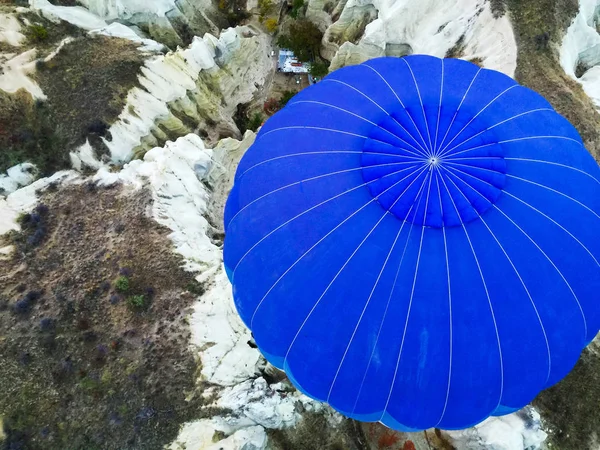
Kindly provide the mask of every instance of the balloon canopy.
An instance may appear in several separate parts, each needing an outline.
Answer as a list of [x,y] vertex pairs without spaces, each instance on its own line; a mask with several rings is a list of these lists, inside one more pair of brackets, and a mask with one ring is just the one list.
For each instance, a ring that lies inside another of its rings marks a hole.
[[558,382],[573,368],[581,352],[599,331],[600,253],[600,171],[574,127],[542,97],[500,73],[464,61],[416,55],[402,58],[380,58],[336,71],[299,94],[267,121],[240,163],[226,207],[224,260],[238,311],[268,361],[285,371],[296,387],[309,396],[325,402],[347,416],[363,421],[379,421],[396,430],[414,431],[434,427],[457,429],[473,426],[489,416],[509,413],[529,404],[540,391]]

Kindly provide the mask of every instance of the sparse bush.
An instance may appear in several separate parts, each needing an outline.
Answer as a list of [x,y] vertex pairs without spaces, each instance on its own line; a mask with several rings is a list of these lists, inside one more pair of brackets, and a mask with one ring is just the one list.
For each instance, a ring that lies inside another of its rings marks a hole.
[[258,0],[259,13],[262,20],[266,15],[268,15],[271,10],[273,7],[273,1],[271,0]]
[[127,298],[127,304],[133,309],[141,309],[145,307],[147,303],[146,301],[146,297],[143,295],[134,295]]
[[277,19],[273,18],[270,18],[265,21],[265,26],[268,32],[271,33],[275,32],[277,29],[278,24]]
[[453,47],[450,48],[446,53],[445,58],[460,58],[464,55],[464,51],[466,46],[466,38],[464,34],[459,37],[459,38]]
[[25,314],[29,312],[33,306],[36,301],[41,297],[41,292],[37,291],[29,291],[24,297],[16,302],[14,308],[14,312],[18,314]]
[[53,330],[55,326],[55,323],[53,319],[45,317],[40,320],[40,330],[44,332]]
[[255,131],[260,127],[263,121],[263,117],[259,112],[255,112],[251,117],[248,122],[247,128],[250,130]]
[[128,277],[123,275],[118,278],[117,279],[115,283],[115,289],[120,292],[124,293],[128,291],[130,286],[130,282]]
[[499,19],[497,18],[503,17],[506,12],[506,0],[490,0],[490,7],[494,18]]
[[33,24],[28,28],[27,32],[27,36],[31,41],[36,42],[40,42],[45,41],[48,37],[48,33],[47,29],[43,26],[38,24]]
[[186,286],[186,290],[191,293],[197,296],[200,296],[204,294],[205,290],[202,284],[198,282],[195,280],[189,282]]
[[298,93],[290,90],[286,90],[288,91],[284,91],[282,96],[280,100],[279,99],[279,104],[280,108],[282,108]]
[[271,115],[278,111],[280,108],[280,104],[278,100],[274,98],[269,98],[268,100],[264,102],[263,108],[266,114]]

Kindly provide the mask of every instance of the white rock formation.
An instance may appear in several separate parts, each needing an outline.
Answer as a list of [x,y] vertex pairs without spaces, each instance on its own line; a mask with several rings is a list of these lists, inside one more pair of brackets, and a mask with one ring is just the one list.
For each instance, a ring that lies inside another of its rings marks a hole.
[[209,0],[155,0],[151,1],[137,0],[80,0],[82,4],[91,12],[105,20],[110,21],[118,20],[130,24],[144,26],[153,38],[174,48],[177,44],[181,45],[183,41],[180,35],[183,30],[189,29],[196,35],[202,35],[207,32],[218,34],[219,29],[213,21],[218,14],[214,4]]
[[80,28],[88,31],[105,27],[107,23],[96,15],[91,13],[83,7],[76,6],[72,7],[62,6],[57,6],[52,4],[46,0],[30,0],[30,6],[32,10],[38,10],[46,19],[56,22],[62,20],[66,21]]
[[29,77],[35,70],[36,49],[32,49],[19,54],[14,53],[6,54],[0,54],[0,90],[10,93],[14,93],[20,89],[25,89],[36,99],[44,99],[46,98],[38,84]]
[[26,186],[32,183],[35,179],[37,169],[32,163],[22,163],[8,169],[6,174],[0,174],[0,193],[7,195],[17,190],[18,188]]
[[[461,52],[464,59],[476,59],[484,66],[513,76],[516,68],[517,47],[512,27],[507,16],[497,19],[493,17],[489,4],[486,0],[348,0],[346,4],[342,1],[337,7],[342,9],[338,20],[328,27],[323,40],[326,47],[325,57],[332,58],[331,70],[350,64],[355,64],[376,56],[393,55],[410,52],[426,54],[442,57],[462,39],[464,47]],[[362,30],[350,30],[366,16],[371,17],[377,12],[377,18],[367,25],[358,43],[344,42],[339,49],[335,41],[341,37],[341,43],[346,38],[356,35]],[[323,23],[327,23],[322,14],[316,12],[326,4],[326,0],[310,0],[309,11]]]
[[21,28],[20,24],[14,14],[0,14],[0,43],[4,42],[12,46],[20,46],[25,38],[25,36],[20,32]]
[[[568,29],[561,46],[560,53],[560,63],[566,73],[574,79],[581,83],[584,90],[600,111],[600,36],[598,29],[600,14],[600,0],[580,0],[579,12]],[[579,70],[586,71],[578,78],[576,74],[579,65]]]
[[539,413],[533,407],[528,407],[521,411],[507,416],[490,418],[478,425],[468,430],[446,432],[455,448],[467,450],[536,450],[541,449],[548,435],[542,430]]
[[31,211],[37,205],[38,201],[36,194],[37,190],[43,189],[53,182],[73,182],[79,178],[79,174],[73,171],[62,171],[56,173],[50,177],[40,179],[29,185],[19,189],[11,193],[7,196],[0,194],[0,235],[12,230],[20,230],[16,220],[20,213]]
[[[222,32],[219,39],[207,34],[202,38],[195,37],[190,47],[152,58],[145,63],[139,80],[143,88],[134,88],[128,94],[126,106],[116,122],[110,127],[111,141],[105,141],[114,162],[121,163],[130,160],[136,151],[141,151],[168,139],[163,130],[180,135],[190,131],[178,117],[185,116],[195,123],[207,121],[232,130],[238,130],[231,119],[238,104],[250,101],[258,87],[263,84],[273,66],[268,52],[269,44],[267,35],[254,33],[244,26]],[[156,127],[158,121],[162,127]]]

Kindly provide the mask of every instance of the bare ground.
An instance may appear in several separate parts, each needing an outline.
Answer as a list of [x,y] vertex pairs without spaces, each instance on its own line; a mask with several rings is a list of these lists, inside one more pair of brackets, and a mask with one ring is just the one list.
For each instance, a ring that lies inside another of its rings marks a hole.
[[[183,271],[180,258],[173,253],[167,231],[147,216],[152,203],[148,192],[142,191],[124,196],[121,187],[102,189],[87,184],[43,193],[42,204],[32,215],[22,217],[24,231],[7,236],[17,249],[12,259],[0,261],[0,409],[8,448],[88,449],[158,449],[174,439],[182,422],[200,416],[197,400],[186,401],[185,395],[194,389],[198,367],[188,347],[189,332],[185,317],[189,306],[203,290],[190,273]],[[129,282],[125,290],[122,276]]]

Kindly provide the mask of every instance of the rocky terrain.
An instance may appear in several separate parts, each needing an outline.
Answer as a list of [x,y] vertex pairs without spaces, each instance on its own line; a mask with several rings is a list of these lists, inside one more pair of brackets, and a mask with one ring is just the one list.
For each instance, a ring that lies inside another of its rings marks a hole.
[[496,449],[600,449],[600,358],[596,344],[585,351],[577,367],[565,380],[540,395],[531,406],[515,414],[489,420],[469,430],[399,434],[379,425],[353,422],[297,392],[283,374],[265,363],[234,309],[229,284],[222,265],[223,208],[238,163],[262,122],[307,82],[276,72],[277,41],[301,21],[312,24],[320,63],[331,70],[375,57],[422,53],[463,59],[503,72],[546,96],[579,130],[589,151],[600,161],[600,68],[599,0],[315,0],[280,2],[273,0],[158,0],[146,3],[136,0],[0,0],[0,446],[7,449],[229,449],[233,450],[348,449]]

